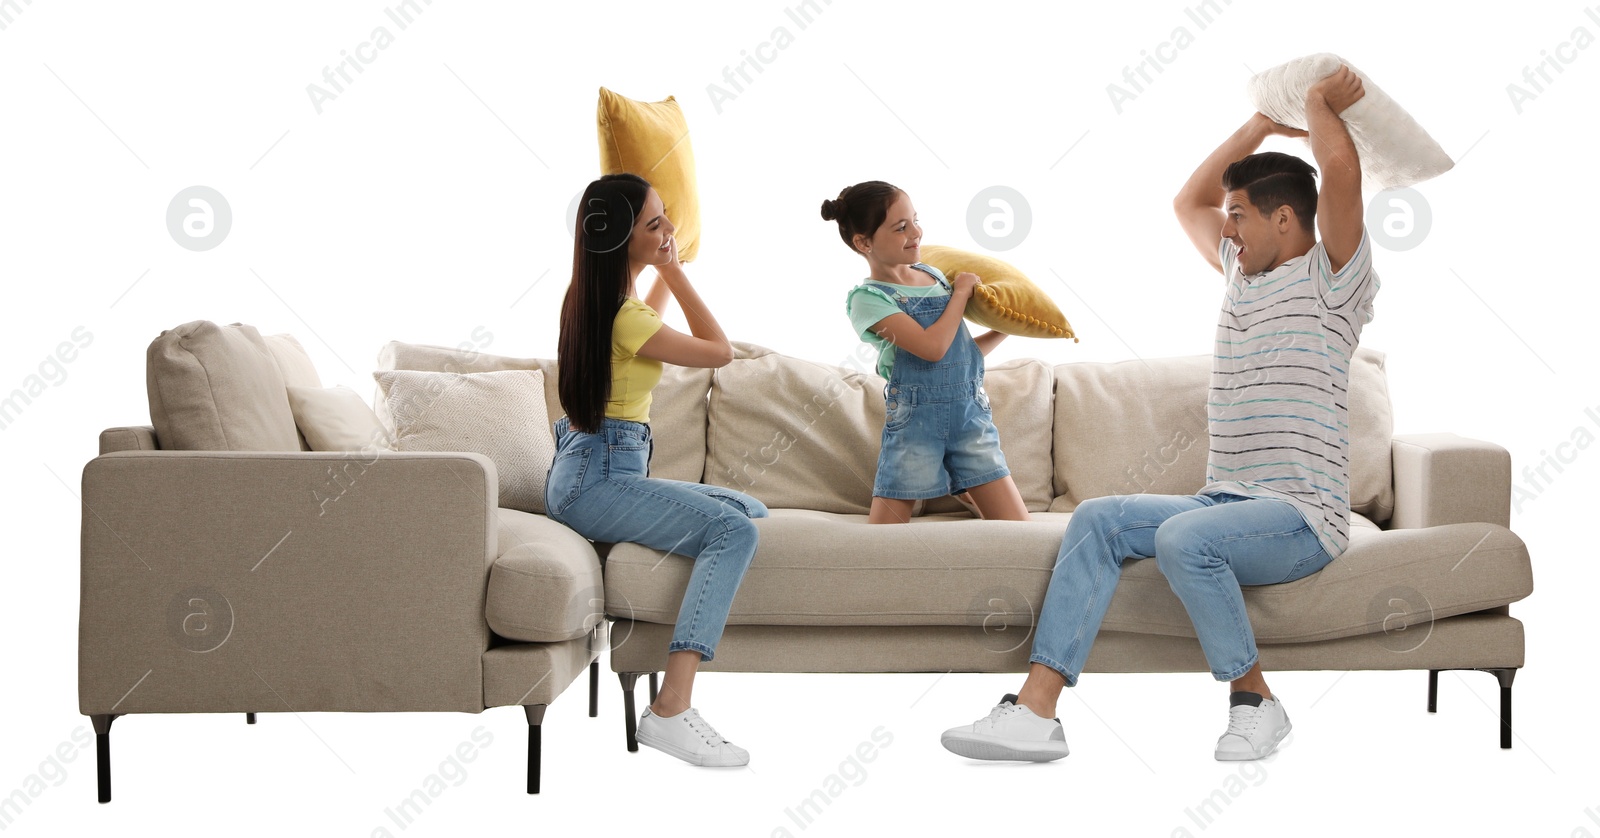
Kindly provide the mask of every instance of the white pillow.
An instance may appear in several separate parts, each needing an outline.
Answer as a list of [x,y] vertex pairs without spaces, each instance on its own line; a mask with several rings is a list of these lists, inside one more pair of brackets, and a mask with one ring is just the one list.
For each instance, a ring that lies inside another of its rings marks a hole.
[[544,498],[547,475],[556,451],[545,400],[542,371],[510,370],[466,374],[395,370],[374,372],[393,423],[396,447],[402,451],[460,451],[481,453],[493,461],[498,472],[499,506],[541,514],[545,512]]
[[1254,75],[1246,89],[1257,110],[1277,122],[1306,131],[1305,98],[1310,87],[1345,64],[1362,79],[1364,96],[1341,114],[1359,153],[1365,192],[1412,186],[1450,170],[1455,164],[1436,141],[1399,105],[1357,68],[1333,54],[1322,53],[1296,59]]
[[354,390],[341,386],[330,388],[289,386],[287,393],[296,424],[312,451],[357,451],[375,448],[389,450],[393,449],[393,442],[372,410]]

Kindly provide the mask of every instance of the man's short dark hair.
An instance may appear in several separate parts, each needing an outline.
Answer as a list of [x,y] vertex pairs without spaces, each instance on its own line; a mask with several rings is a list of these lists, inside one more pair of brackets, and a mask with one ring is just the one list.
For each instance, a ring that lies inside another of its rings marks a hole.
[[1244,191],[1253,205],[1263,216],[1271,213],[1281,206],[1288,205],[1294,212],[1305,232],[1313,232],[1317,202],[1316,169],[1301,158],[1280,152],[1262,152],[1250,155],[1229,165],[1223,173],[1223,186],[1227,191]]

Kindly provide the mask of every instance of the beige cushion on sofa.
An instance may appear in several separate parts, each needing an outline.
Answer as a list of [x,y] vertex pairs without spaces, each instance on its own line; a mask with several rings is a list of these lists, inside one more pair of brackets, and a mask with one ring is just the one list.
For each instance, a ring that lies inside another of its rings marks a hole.
[[299,451],[300,441],[286,395],[284,378],[271,351],[255,327],[237,323],[223,327],[201,319],[162,332],[147,349],[147,389],[152,425],[163,450]]
[[1189,494],[1203,487],[1208,450],[1206,402],[1211,360],[1207,355],[1104,363],[1073,363],[1055,367],[1054,468],[1057,498],[1050,508],[1052,512],[1071,511],[1084,500],[1100,496],[1143,493]]
[[347,387],[300,387],[291,385],[286,389],[297,426],[312,451],[329,451],[392,450],[394,441],[359,394]]
[[374,373],[395,424],[394,439],[398,451],[476,452],[488,457],[497,467],[500,506],[541,514],[545,513],[544,491],[556,448],[544,408],[543,374],[536,370],[510,370],[468,374],[398,370]]
[[[699,483],[705,469],[706,399],[711,380],[711,370],[665,365],[661,381],[653,392],[651,423],[654,446],[650,467],[652,476]],[[565,414],[559,402],[557,363],[555,359],[515,358],[456,348],[391,341],[381,349],[377,361],[379,370],[449,371],[467,373],[518,369],[544,372],[546,410],[551,422]],[[386,427],[393,427],[380,392],[375,411]]]
[[[1072,511],[1083,499],[1133,493],[1189,494],[1203,488],[1209,449],[1206,408],[1211,362],[1209,355],[1112,362],[1057,365],[1054,434],[1055,500],[1049,509],[1054,512]],[[1382,353],[1363,348],[1356,353],[1350,376],[1350,397],[1352,510],[1380,522],[1387,521],[1394,507],[1391,457],[1392,417]]]
[[[263,336],[263,340],[277,365],[286,385],[290,387],[311,388],[321,388],[320,379],[308,355],[299,341],[287,333]],[[306,437],[302,428],[299,433],[300,450],[316,450]]]
[[263,336],[263,340],[278,367],[286,385],[291,387],[318,388],[323,386],[314,366],[304,348],[297,339],[287,333]]
[[[864,518],[802,510],[775,510],[770,518],[756,521],[762,543],[733,603],[729,625],[1033,625],[1070,515],[1036,512],[1029,523],[934,517],[895,527],[867,525]],[[1380,531],[1367,519],[1355,516],[1350,549],[1322,571],[1294,582],[1243,588],[1249,619],[1261,643],[1301,642],[1383,631],[1431,617],[1439,618],[1491,608],[1525,598],[1533,587],[1526,546],[1513,532],[1493,524],[1458,524],[1423,530]],[[634,544],[618,544],[609,551],[605,572],[607,610],[614,617],[673,624],[694,562]],[[1153,560],[1127,561],[1102,630],[1194,637],[1187,613]],[[976,639],[995,642],[993,631]]]
[[867,513],[870,503],[885,414],[882,377],[786,356],[761,347],[741,344],[736,360],[714,372],[709,399],[705,483],[737,489],[752,495],[771,508],[815,509],[826,512]]
[[[1048,509],[1054,497],[1052,474],[1053,369],[1045,362],[1034,359],[1016,359],[986,369],[985,389],[989,397],[994,421],[1012,478],[1030,512],[1041,512]],[[929,500],[924,508],[927,513],[962,512],[966,508],[951,496]]]
[[510,509],[500,509],[498,524],[500,556],[492,564],[487,588],[486,617],[490,628],[503,638],[532,642],[551,642],[585,636],[604,618],[603,585],[599,560],[592,544],[569,528],[545,517]]

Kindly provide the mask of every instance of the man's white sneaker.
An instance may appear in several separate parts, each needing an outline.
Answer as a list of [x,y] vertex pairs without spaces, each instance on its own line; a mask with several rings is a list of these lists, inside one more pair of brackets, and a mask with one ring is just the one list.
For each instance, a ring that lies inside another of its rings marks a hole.
[[1058,719],[1043,719],[1025,706],[1018,704],[1016,695],[1008,694],[986,717],[971,724],[947,730],[941,735],[941,742],[947,750],[967,758],[986,760],[1012,760],[1042,762],[1060,759],[1069,753],[1062,726]]
[[1229,723],[1227,731],[1219,738],[1214,758],[1223,761],[1252,760],[1261,759],[1272,753],[1280,742],[1291,730],[1291,723],[1278,698],[1265,699],[1258,693],[1242,691],[1230,693]]
[[636,742],[664,752],[697,766],[734,767],[748,765],[750,753],[725,739],[692,707],[675,716],[661,717],[656,715],[647,707],[640,718],[636,732]]

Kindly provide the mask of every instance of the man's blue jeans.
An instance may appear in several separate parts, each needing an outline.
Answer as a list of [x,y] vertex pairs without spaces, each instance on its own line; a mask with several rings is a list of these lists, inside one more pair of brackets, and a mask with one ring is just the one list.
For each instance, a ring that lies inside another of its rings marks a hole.
[[1120,578],[1124,558],[1153,558],[1187,610],[1214,677],[1221,682],[1240,678],[1252,668],[1258,657],[1240,586],[1289,582],[1318,571],[1332,560],[1296,508],[1286,501],[1225,495],[1207,496],[1129,495],[1089,499],[1078,506],[1070,520],[1039,617],[1030,660],[1060,672],[1070,686],[1076,684]]
[[694,650],[705,660],[712,660],[738,587],[755,553],[758,533],[751,519],[769,515],[761,501],[733,489],[647,477],[652,441],[648,424],[606,418],[597,434],[572,430],[565,416],[556,423],[557,454],[548,476],[546,495],[547,515],[593,541],[613,543],[633,542],[695,559],[668,651]]

